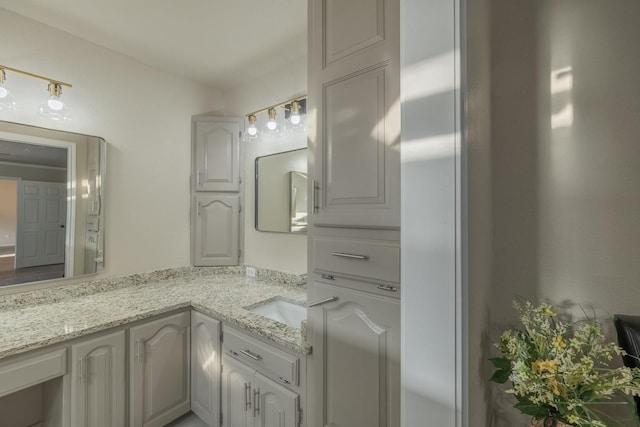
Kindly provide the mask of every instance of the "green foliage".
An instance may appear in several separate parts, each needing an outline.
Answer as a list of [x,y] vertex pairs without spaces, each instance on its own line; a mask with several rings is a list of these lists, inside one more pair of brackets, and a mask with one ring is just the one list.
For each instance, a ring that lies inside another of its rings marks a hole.
[[563,322],[557,319],[552,306],[545,303],[535,307],[529,302],[522,303],[515,301],[514,308],[519,311],[523,328],[504,331],[497,345],[503,356],[490,359],[496,369],[490,380],[499,383],[511,381],[512,387],[505,392],[515,395],[518,402],[514,407],[524,413],[538,419],[551,418],[580,427],[608,427],[612,424],[605,423],[603,413],[595,407],[604,404],[625,404],[625,402],[612,400],[615,395],[640,394],[640,370],[623,367],[614,369],[609,368],[612,358],[624,352],[614,343],[605,343],[598,321],[590,319],[580,322]]

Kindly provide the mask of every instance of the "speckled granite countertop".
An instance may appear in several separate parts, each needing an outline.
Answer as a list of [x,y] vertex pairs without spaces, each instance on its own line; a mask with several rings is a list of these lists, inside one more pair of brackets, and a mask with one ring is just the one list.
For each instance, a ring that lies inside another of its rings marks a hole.
[[300,329],[294,328],[251,312],[245,309],[264,301],[279,298],[300,304],[306,304],[306,289],[293,285],[290,276],[279,274],[263,274],[261,278],[247,278],[241,269],[205,269],[185,268],[118,279],[109,279],[83,284],[66,286],[0,298],[0,359],[9,356],[40,348],[179,309],[194,308],[206,314],[270,340],[292,350],[305,354],[310,353],[311,348],[302,338]]

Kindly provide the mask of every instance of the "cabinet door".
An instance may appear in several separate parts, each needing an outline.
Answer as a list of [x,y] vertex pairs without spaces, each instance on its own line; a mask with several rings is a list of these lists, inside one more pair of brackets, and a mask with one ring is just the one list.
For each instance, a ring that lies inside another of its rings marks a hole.
[[221,266],[238,265],[239,257],[239,237],[240,195],[208,195],[196,194],[194,198],[193,217],[193,244],[192,253],[194,266]]
[[399,68],[399,0],[312,0],[310,4],[311,28],[309,99],[310,105],[309,130],[310,144],[309,163],[313,184],[313,223],[317,226],[342,226],[384,228],[400,228],[400,116],[399,99],[400,91]]
[[296,427],[298,424],[299,395],[287,389],[259,373],[254,376],[253,397],[255,420],[254,427]]
[[203,117],[194,117],[193,122],[193,135],[194,177],[195,181],[194,185],[195,191],[221,191],[236,192],[240,191],[240,143],[241,119],[233,118]]
[[253,426],[254,420],[253,404],[252,403],[253,395],[252,382],[255,371],[242,363],[223,353],[222,360],[222,427],[246,427]]
[[130,409],[131,427],[151,427],[162,426],[184,414],[190,410],[190,336],[189,332],[190,312],[184,312],[137,326],[130,329]]
[[210,427],[219,426],[220,394],[220,322],[196,311],[192,311],[191,326],[191,410]]
[[313,380],[308,385],[310,425],[338,427],[395,427],[400,425],[400,305],[398,300],[334,286],[318,282],[312,284],[310,303],[333,297],[338,299],[309,309],[310,328],[314,350],[308,361]]
[[84,341],[72,346],[71,423],[71,427],[125,427],[125,331],[120,331],[109,335]]

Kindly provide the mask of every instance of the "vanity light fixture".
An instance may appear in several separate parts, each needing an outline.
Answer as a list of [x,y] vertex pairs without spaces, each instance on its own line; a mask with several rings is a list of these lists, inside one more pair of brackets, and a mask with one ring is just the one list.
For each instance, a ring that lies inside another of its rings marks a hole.
[[[278,122],[276,118],[277,114],[276,112],[277,108],[283,108],[285,112],[285,119],[287,123],[284,130],[291,131],[306,130],[305,121],[302,116],[306,115],[306,94],[283,102],[260,110],[255,111],[246,115],[249,125],[244,133],[243,140],[249,142],[257,140],[260,135],[265,136],[277,136],[281,135],[282,127]],[[256,125],[257,115],[264,112],[268,112],[268,120],[259,133]]]
[[254,115],[249,115],[248,117],[249,125],[244,133],[243,140],[246,142],[251,142],[257,140],[258,136],[258,130],[256,126],[256,116]]
[[7,88],[6,88],[4,83],[6,78],[5,70],[0,68],[0,110],[5,109],[15,109],[16,107],[15,99]]
[[[40,115],[55,120],[72,120],[72,115],[69,109],[66,105],[60,98],[62,91],[62,86],[71,87],[73,85],[58,80],[6,66],[0,65],[0,109],[15,109],[15,101],[4,85],[4,81],[6,76],[5,71],[10,71],[18,74],[48,82],[48,87],[49,97],[46,102],[40,106],[38,111]],[[9,97],[12,102],[5,102]]]

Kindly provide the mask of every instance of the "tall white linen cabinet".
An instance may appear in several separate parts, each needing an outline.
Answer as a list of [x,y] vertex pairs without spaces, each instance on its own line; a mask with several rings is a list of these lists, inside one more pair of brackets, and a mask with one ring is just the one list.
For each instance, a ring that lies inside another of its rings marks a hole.
[[309,274],[308,295],[309,339],[314,347],[309,359],[308,406],[309,427],[398,427],[400,423],[400,151],[399,0],[310,0],[309,7],[309,165],[310,187]]

